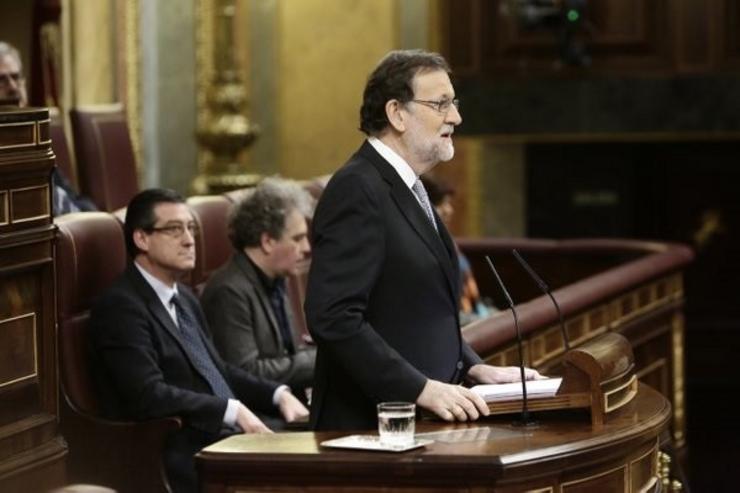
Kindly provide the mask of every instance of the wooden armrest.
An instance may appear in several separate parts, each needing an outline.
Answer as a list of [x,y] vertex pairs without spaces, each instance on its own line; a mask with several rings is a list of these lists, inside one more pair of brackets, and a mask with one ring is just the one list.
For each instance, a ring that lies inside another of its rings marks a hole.
[[114,421],[82,413],[72,408],[67,401],[62,406],[62,434],[67,441],[69,446],[68,479],[72,481],[98,484],[111,487],[119,491],[169,491],[162,460],[165,441],[168,434],[182,427],[182,420],[177,417],[169,417],[138,422],[124,421]]

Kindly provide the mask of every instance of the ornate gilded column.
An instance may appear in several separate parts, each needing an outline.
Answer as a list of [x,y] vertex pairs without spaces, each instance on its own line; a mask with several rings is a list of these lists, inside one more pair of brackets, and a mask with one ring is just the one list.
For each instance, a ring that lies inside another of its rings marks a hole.
[[[212,48],[211,54],[215,63],[211,72],[201,52],[198,69],[209,74],[208,78],[205,105],[198,119],[198,142],[202,150],[199,165],[199,174],[193,182],[193,191],[198,194],[215,193],[254,185],[259,179],[258,175],[248,173],[244,165],[240,163],[239,157],[257,137],[259,130],[258,126],[249,121],[245,113],[247,106],[247,92],[239,73],[239,67],[234,48],[234,30],[235,0],[200,0],[199,10],[201,34],[198,44],[201,48],[210,44]],[[210,34],[212,43],[207,42]]]

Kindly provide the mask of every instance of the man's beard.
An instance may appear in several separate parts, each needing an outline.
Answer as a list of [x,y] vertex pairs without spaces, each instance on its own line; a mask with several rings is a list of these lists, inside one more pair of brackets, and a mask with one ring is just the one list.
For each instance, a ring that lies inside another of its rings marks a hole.
[[436,139],[443,139],[437,136],[431,138],[420,136],[418,130],[414,129],[410,129],[409,134],[409,146],[412,152],[421,162],[430,163],[434,166],[440,162],[450,161],[454,156],[454,146],[450,138],[441,142]]
[[441,149],[438,150],[440,158],[440,161],[446,162],[451,160],[454,157],[455,151],[453,143],[450,136],[449,142],[445,142],[440,145]]

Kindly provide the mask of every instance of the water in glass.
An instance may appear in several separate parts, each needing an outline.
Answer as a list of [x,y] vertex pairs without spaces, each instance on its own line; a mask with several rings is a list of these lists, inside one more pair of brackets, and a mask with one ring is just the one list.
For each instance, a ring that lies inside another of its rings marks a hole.
[[378,426],[381,444],[392,446],[405,446],[413,444],[415,428],[415,405],[411,403],[382,403],[378,405]]

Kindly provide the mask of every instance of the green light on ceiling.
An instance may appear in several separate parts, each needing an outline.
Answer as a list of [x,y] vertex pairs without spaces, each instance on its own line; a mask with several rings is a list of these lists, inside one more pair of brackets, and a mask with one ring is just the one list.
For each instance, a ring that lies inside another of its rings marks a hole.
[[567,17],[568,21],[573,22],[575,22],[579,20],[580,16],[579,12],[576,10],[572,9],[567,12]]

